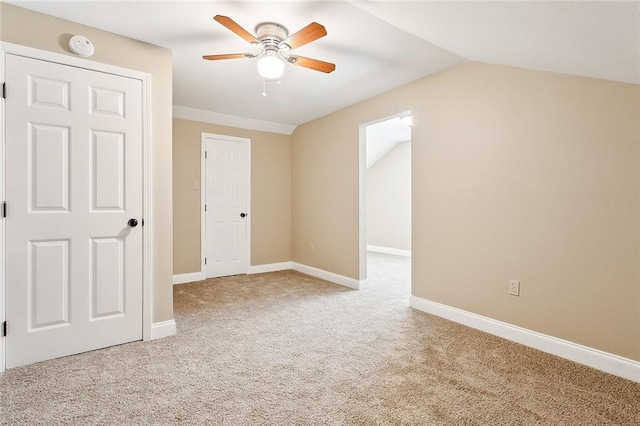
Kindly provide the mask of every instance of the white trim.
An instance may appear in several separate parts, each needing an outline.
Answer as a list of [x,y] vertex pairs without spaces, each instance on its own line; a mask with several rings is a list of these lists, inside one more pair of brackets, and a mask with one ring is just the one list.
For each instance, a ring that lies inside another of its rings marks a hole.
[[[6,320],[5,300],[5,256],[4,252],[5,244],[5,225],[6,221],[2,220],[0,227],[0,325]],[[0,139],[1,143],[0,152],[0,202],[5,200],[5,181],[4,177],[5,151],[5,103],[3,98],[0,102]],[[5,44],[0,41],[0,82],[5,82],[5,51],[4,53]],[[5,371],[5,344],[6,338],[0,336],[0,372]]]
[[247,225],[246,232],[246,247],[247,253],[246,257],[247,261],[244,272],[247,273],[251,264],[251,197],[251,150],[252,142],[250,138],[239,137],[201,132],[201,181],[200,185],[201,199],[201,270],[205,280],[207,277],[207,271],[205,263],[206,251],[206,218],[204,206],[206,202],[206,160],[205,162],[206,139],[211,138],[237,142],[246,143],[247,150],[246,151],[246,171],[247,175],[246,200]]
[[367,256],[367,222],[366,195],[367,191],[366,168],[366,124],[359,125],[359,138],[358,179],[358,246],[359,260],[358,269],[360,278],[368,279]]
[[201,179],[200,188],[201,198],[200,202],[201,220],[201,242],[200,253],[201,263],[200,272],[205,279],[205,271],[206,263],[205,265],[206,249],[206,217],[204,209],[204,206],[206,202],[206,164],[205,153],[206,149],[205,142],[205,133],[201,133],[201,167],[200,171]]
[[136,79],[143,80],[151,75],[144,72],[130,69],[77,57],[38,49],[6,42],[0,42],[0,50],[5,54],[12,54],[19,56],[41,60],[80,68],[123,76]]
[[[7,54],[36,59],[89,70],[117,75],[140,80],[142,84],[142,119],[143,167],[143,214],[146,221],[143,231],[143,278],[142,289],[143,293],[142,322],[143,340],[149,340],[152,334],[153,302],[153,243],[152,196],[153,192],[151,131],[152,127],[151,108],[151,75],[147,73],[66,55],[0,41],[0,69],[1,80],[5,81],[4,76],[5,58]],[[4,223],[0,248],[0,257],[3,263],[2,268],[0,290],[0,318],[5,321],[5,314],[4,251],[5,242],[4,237]],[[1,111],[3,124],[0,136],[2,143],[2,180],[4,177],[4,151],[5,147],[4,102]],[[5,370],[5,340],[3,337],[0,341],[0,372]],[[5,183],[3,179],[1,185],[3,201]]]
[[247,274],[255,274],[273,272],[287,270],[292,270],[292,262],[281,262],[279,263],[275,263],[249,266]]
[[147,73],[142,82],[143,98],[143,115],[142,119],[143,123],[143,216],[144,226],[142,227],[143,239],[143,340],[149,340],[152,335],[153,313],[153,287],[154,279],[153,232],[154,228],[153,211],[153,176],[152,121],[151,111],[152,99],[152,94],[151,75]]
[[602,371],[640,383],[640,362],[632,360],[599,350],[530,330],[500,321],[415,296],[410,297],[410,306],[414,308],[497,336],[552,354]]
[[[247,275],[274,272],[288,270],[293,270],[357,290],[367,289],[368,285],[368,280],[358,280],[348,277],[295,262],[281,262],[277,263],[248,266]],[[186,283],[201,281],[206,279],[204,272],[195,272],[193,273],[178,274],[173,276],[173,284],[176,285]]]
[[372,245],[367,245],[367,251],[375,252],[379,253],[388,254],[406,257],[411,257],[411,251],[409,250],[398,249]]
[[368,280],[358,280],[338,274],[302,264],[294,262],[292,262],[292,270],[299,272],[341,285],[347,287],[358,290],[366,289],[368,286]]
[[179,274],[173,275],[172,281],[174,285],[194,282],[201,281],[205,280],[205,276],[203,272],[199,272]]
[[[251,264],[251,244],[252,240],[251,235],[252,224],[251,203],[252,196],[251,175],[252,165],[251,160],[252,142],[250,138],[246,138],[247,152],[246,165],[247,169],[246,196],[246,214],[247,212],[246,221],[247,226],[246,229],[246,247],[247,253],[246,258],[245,273],[247,273]],[[228,136],[226,140],[230,140]]]
[[153,340],[162,338],[174,335],[177,333],[177,326],[175,320],[168,320],[162,322],[154,323],[152,324],[150,337],[151,338],[147,340]]
[[289,135],[291,135],[297,126],[289,124],[266,121],[204,110],[177,105],[173,105],[173,117],[183,119],[225,126],[253,130]]

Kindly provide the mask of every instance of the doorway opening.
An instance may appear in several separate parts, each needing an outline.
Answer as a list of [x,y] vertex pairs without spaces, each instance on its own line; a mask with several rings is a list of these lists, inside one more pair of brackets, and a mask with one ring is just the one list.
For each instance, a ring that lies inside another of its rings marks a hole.
[[390,117],[361,125],[360,130],[360,269],[362,277],[367,279],[371,288],[383,286],[387,292],[392,290],[405,296],[411,292],[411,172],[411,111],[406,111]]

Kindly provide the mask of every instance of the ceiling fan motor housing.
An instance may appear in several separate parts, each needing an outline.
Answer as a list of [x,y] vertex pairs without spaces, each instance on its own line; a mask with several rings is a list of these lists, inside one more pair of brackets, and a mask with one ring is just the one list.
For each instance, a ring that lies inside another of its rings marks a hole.
[[257,39],[263,44],[265,50],[276,49],[276,50],[280,47],[280,43],[287,38],[288,32],[286,28],[281,25],[274,23],[268,22],[257,25],[256,30]]

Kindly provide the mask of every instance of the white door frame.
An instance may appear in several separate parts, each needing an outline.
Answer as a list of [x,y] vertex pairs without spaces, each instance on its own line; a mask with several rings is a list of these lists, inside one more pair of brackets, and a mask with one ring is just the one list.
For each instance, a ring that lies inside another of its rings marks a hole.
[[[142,230],[143,236],[143,328],[142,332],[143,340],[150,340],[152,325],[153,276],[152,239],[153,234],[152,205],[152,190],[151,118],[150,108],[151,102],[151,75],[146,73],[61,54],[4,42],[0,42],[0,82],[5,82],[5,67],[7,55],[13,55],[46,61],[88,70],[107,73],[140,80],[142,84],[142,110],[143,178],[143,216],[145,223]],[[6,320],[5,297],[5,221],[0,219],[0,293],[0,324]],[[3,98],[0,102],[0,137],[1,141],[0,160],[0,202],[5,200],[5,149],[6,145],[5,118],[5,103]],[[6,341],[5,337],[0,337],[0,372],[5,370],[5,348]],[[7,86],[7,96],[10,96],[11,88]]]
[[201,268],[200,273],[202,279],[206,279],[205,259],[206,255],[206,217],[204,208],[206,199],[206,164],[205,160],[206,138],[213,138],[245,143],[247,147],[246,153],[247,175],[247,198],[246,203],[247,221],[247,231],[246,235],[247,241],[246,247],[247,253],[247,273],[251,263],[251,165],[251,139],[225,135],[201,132],[201,180],[200,184],[201,200]]
[[359,197],[358,201],[359,207],[359,272],[360,280],[366,280],[368,276],[367,265],[367,209],[366,194],[367,190],[366,177],[367,172],[366,161],[366,147],[367,143],[366,130],[367,126],[392,119],[407,116],[412,114],[411,110],[407,110],[395,114],[360,124],[359,129]]

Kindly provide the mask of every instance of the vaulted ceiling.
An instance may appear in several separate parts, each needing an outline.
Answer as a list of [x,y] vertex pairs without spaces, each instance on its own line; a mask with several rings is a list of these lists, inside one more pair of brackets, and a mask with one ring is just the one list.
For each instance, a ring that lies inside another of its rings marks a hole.
[[[231,120],[238,117],[277,123],[291,128],[393,88],[465,61],[477,61],[640,84],[640,2],[540,2],[374,1],[370,0],[269,2],[265,1],[49,1],[9,1],[19,6],[88,25],[168,48],[173,51],[173,103],[183,110],[212,113]],[[268,84],[266,97],[262,96],[263,81],[257,73],[255,59],[236,59],[220,61],[203,61],[202,56],[207,54],[252,52],[250,44],[211,19],[216,14],[229,16],[250,32],[261,22],[278,22],[292,33],[313,21],[323,24],[329,35],[296,50],[297,54],[336,63],[337,69],[331,75],[288,64],[280,85]]]

